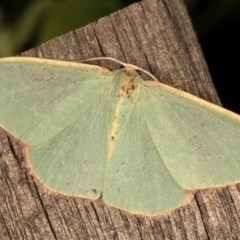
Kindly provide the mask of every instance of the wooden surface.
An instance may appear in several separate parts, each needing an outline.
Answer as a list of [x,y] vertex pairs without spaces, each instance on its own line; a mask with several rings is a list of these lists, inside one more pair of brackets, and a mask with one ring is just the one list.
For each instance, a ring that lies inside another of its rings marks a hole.
[[[26,167],[23,157],[20,143],[15,141],[4,131],[0,129],[0,239],[122,239],[231,239],[240,239],[240,187],[235,185],[230,187],[209,191],[200,191],[195,194],[195,198],[187,205],[180,208],[168,215],[150,219],[133,215],[107,206],[100,201],[92,202],[86,200],[60,196],[54,196],[45,191],[44,187],[34,182]],[[68,60],[80,60],[98,56],[109,56],[141,67],[151,72],[164,83],[174,84],[184,90],[208,100],[219,104],[218,98],[212,85],[208,70],[182,0],[147,0],[132,5],[120,11],[103,18],[96,22],[45,43],[35,49],[29,50],[21,55]]]

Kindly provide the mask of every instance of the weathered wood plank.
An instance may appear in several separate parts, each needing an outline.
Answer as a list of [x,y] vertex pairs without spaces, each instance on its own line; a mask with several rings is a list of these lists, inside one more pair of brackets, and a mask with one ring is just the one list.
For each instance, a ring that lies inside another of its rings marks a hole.
[[[240,218],[240,187],[234,186],[210,191],[199,191],[191,202],[167,215],[151,219],[132,215],[127,213],[107,206],[100,201],[92,202],[88,200],[52,195],[46,191],[44,187],[33,181],[24,161],[20,143],[14,140],[4,131],[0,130],[0,239],[145,239],[240,239]],[[215,103],[220,103],[213,87],[207,67],[187,13],[183,1],[179,0],[145,0],[103,18],[96,22],[49,41],[36,48],[23,53],[24,56],[33,56],[65,60],[80,60],[98,56],[108,56],[137,65],[151,72],[164,83],[175,84],[185,90]]]

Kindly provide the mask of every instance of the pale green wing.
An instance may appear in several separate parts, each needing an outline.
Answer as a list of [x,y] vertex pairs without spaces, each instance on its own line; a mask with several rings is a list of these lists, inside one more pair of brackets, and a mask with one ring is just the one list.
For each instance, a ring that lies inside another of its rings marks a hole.
[[74,122],[79,116],[84,117],[84,111],[101,98],[106,89],[110,89],[112,85],[112,77],[105,68],[83,64],[31,58],[14,58],[4,58],[0,60],[0,122],[2,127],[24,142],[31,145],[35,145],[44,141],[50,138]]
[[148,126],[142,111],[142,103],[137,101],[132,94],[131,97],[126,99],[122,104],[118,125],[118,130],[113,140],[114,144],[112,154],[108,160],[106,175],[104,180],[103,199],[109,205],[135,213],[146,215],[156,215],[182,205],[191,195],[183,191],[177,184],[165,166],[161,154],[156,147],[154,143]]
[[84,112],[84,115],[77,120],[71,125],[66,128],[48,141],[36,146],[31,146],[29,149],[28,158],[32,169],[37,176],[47,187],[53,191],[59,192],[63,194],[93,199],[99,198],[102,191],[103,181],[106,169],[106,165],[107,147],[109,139],[109,134],[111,126],[111,120],[113,117],[114,109],[110,103],[109,105],[109,91],[105,91],[100,98],[98,98],[90,108]]
[[240,181],[240,117],[236,114],[186,93],[167,86],[162,84],[154,84],[149,82],[145,82],[142,88],[141,100],[142,108],[153,142],[157,149],[160,156],[169,172],[179,185],[184,189],[195,189],[220,186]]

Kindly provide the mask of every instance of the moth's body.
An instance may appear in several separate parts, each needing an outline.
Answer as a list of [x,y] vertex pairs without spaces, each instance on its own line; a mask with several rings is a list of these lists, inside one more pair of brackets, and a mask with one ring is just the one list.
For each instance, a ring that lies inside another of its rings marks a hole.
[[130,116],[135,103],[137,103],[140,90],[141,80],[136,72],[131,68],[123,71],[119,70],[109,74],[116,75],[116,80],[113,80],[113,88],[110,97],[109,101],[115,103],[112,124],[110,134],[108,149],[108,159],[110,159],[113,151],[114,151],[116,140],[117,142],[118,135],[121,131],[121,129],[128,118],[129,114]]
[[49,189],[62,194],[92,199],[102,198],[108,204],[130,212],[152,216],[157,215],[179,206],[191,198],[193,190],[222,186],[240,181],[240,117],[236,114],[181,91],[168,86],[150,81],[144,81],[130,64],[123,69],[110,72],[106,69],[91,65],[30,58],[9,58],[0,60],[0,125],[25,144],[26,157],[34,175]]

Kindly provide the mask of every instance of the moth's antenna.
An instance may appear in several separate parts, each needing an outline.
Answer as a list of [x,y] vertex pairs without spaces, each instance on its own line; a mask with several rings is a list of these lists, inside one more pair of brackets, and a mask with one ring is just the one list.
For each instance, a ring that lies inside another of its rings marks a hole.
[[99,60],[108,60],[116,62],[125,67],[128,68],[140,71],[151,77],[152,79],[158,82],[157,78],[152,74],[144,69],[141,68],[135,65],[131,64],[125,63],[121,61],[111,57],[98,57],[94,58],[91,58],[84,60],[78,62],[85,62]]

